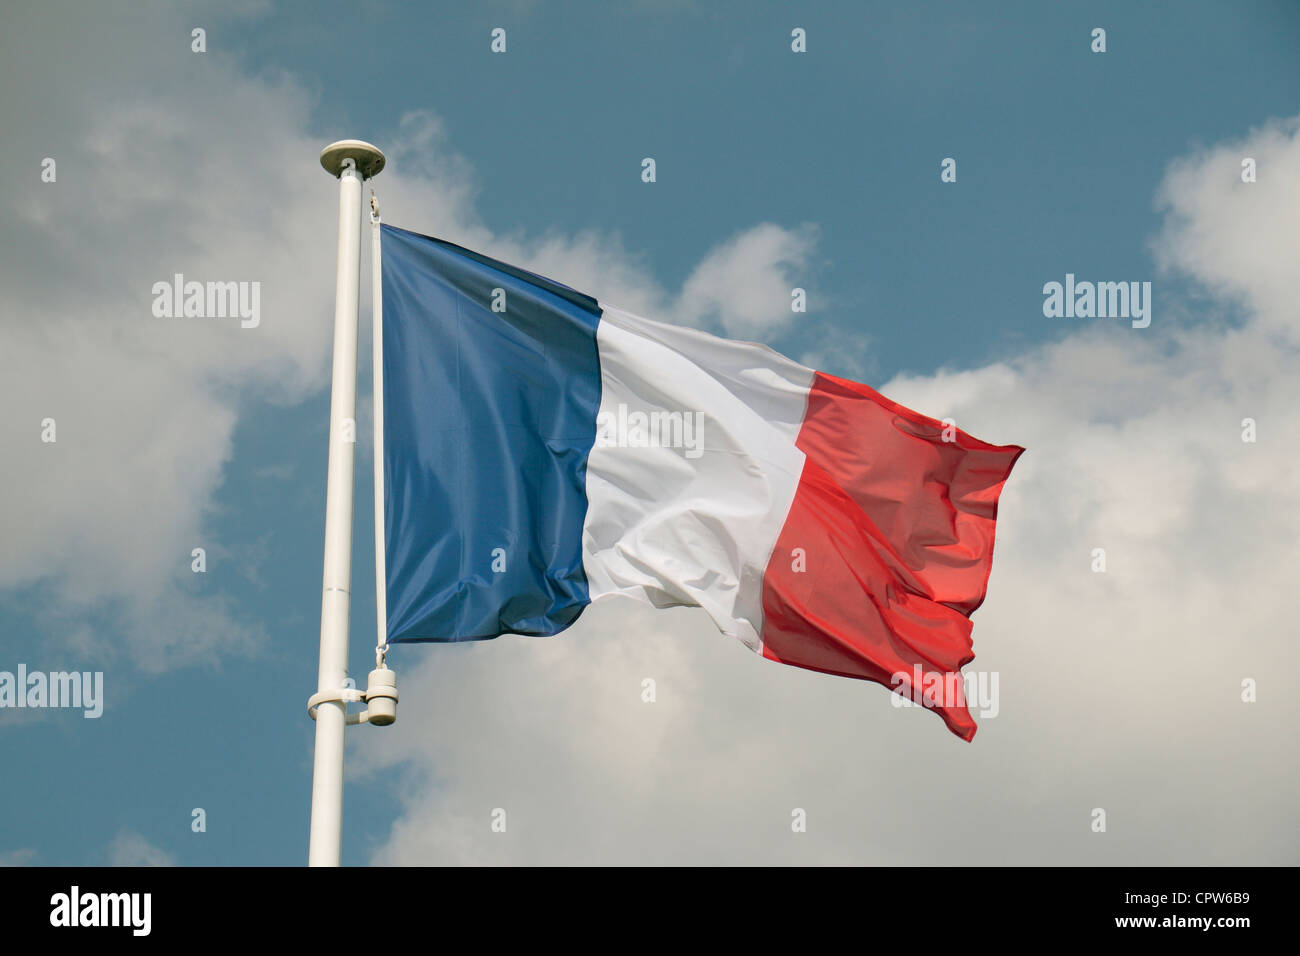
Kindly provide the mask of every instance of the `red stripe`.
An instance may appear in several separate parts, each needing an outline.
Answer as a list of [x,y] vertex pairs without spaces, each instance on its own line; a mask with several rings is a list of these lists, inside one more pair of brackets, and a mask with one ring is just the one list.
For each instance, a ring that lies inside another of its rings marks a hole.
[[[963,695],[959,669],[973,659],[970,615],[983,601],[991,568],[998,497],[1022,447],[991,445],[890,401],[868,386],[817,372],[810,392],[808,408],[797,443],[807,459],[794,500],[764,577],[764,656],[800,667],[903,687],[912,697],[937,711],[954,733],[969,741],[977,730]],[[923,677],[922,687],[912,688],[917,665]],[[946,686],[949,693],[930,695]]]

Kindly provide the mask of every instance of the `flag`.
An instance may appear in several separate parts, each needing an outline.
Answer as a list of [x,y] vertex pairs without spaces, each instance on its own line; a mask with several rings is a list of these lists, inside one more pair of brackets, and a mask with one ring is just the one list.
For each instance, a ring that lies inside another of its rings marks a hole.
[[638,317],[550,280],[438,239],[382,226],[382,438],[385,589],[389,643],[476,640],[504,634],[553,635],[569,627],[592,601],[620,594],[655,607],[699,606],[722,631],[769,659],[817,671],[876,681],[937,712],[953,732],[969,741],[976,729],[964,697],[960,669],[973,659],[970,615],[983,601],[990,572],[999,494],[1022,447],[992,445],[891,401],[866,385],[811,370],[767,348]]

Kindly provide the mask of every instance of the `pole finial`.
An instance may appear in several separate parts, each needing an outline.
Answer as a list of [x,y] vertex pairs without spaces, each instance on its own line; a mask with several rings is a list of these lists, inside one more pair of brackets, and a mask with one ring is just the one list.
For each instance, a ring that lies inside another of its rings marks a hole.
[[330,144],[321,151],[320,160],[322,167],[337,179],[345,167],[345,160],[351,159],[364,179],[369,179],[378,174],[385,167],[386,159],[382,151],[370,143],[358,140],[342,140]]

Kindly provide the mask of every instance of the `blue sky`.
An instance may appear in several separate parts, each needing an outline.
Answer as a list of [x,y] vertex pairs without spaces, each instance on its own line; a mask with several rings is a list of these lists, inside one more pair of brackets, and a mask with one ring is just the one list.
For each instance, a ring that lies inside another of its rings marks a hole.
[[[493,229],[534,234],[614,227],[663,282],[675,286],[718,239],[751,222],[815,223],[821,236],[816,288],[820,318],[871,336],[870,363],[876,376],[993,359],[1016,343],[1066,334],[1068,327],[992,314],[1038,295],[1042,275],[1149,273],[1145,244],[1155,223],[1151,199],[1170,158],[1295,110],[1298,15],[1291,4],[1260,4],[1247,16],[1233,4],[816,3],[795,15],[778,4],[480,4],[470,17],[413,16],[405,4],[378,4],[334,11],[306,25],[291,7],[232,31],[230,41],[252,69],[285,68],[322,98],[315,115],[327,137],[359,136],[380,144],[406,111],[432,108],[444,119],[452,145],[472,163],[479,186],[478,210]],[[961,189],[934,189],[940,159],[957,157]],[[656,157],[660,178],[652,191],[631,174],[645,155]],[[508,54],[486,56],[484,38],[495,25],[507,27]],[[809,54],[791,55],[788,32],[796,23],[809,31]],[[1094,55],[1085,39],[1097,24],[1108,28],[1108,54]],[[797,352],[816,329],[798,328],[781,344]],[[332,63],[352,63],[347,84],[330,83]]]
[[[1224,142],[1253,141],[1291,163],[1290,133],[1257,133],[1300,112],[1300,9],[1291,3],[518,4],[235,4],[47,6],[15,12],[0,44],[5,150],[2,321],[10,340],[8,437],[27,450],[4,467],[9,554],[0,570],[0,670],[104,670],[106,713],[0,711],[0,861],[42,863],[300,864],[305,859],[319,609],[336,194],[315,153],[338,137],[397,147],[376,186],[387,222],[516,255],[587,292],[725,333],[754,328],[779,351],[872,384],[934,416],[961,407],[980,438],[1030,447],[1020,527],[999,540],[1003,596],[974,617],[977,655],[985,632],[1010,687],[1021,661],[1102,689],[1069,709],[1095,715],[1129,693],[1121,644],[1081,657],[1073,639],[1018,656],[996,633],[1045,634],[1089,616],[1103,599],[1044,573],[1063,535],[1041,508],[1071,515],[1070,535],[1110,507],[1150,555],[1185,554],[1177,569],[1117,558],[1113,602],[1127,620],[1160,620],[1162,573],[1223,587],[1223,599],[1265,588],[1250,559],[1269,526],[1256,510],[1233,511],[1221,551],[1185,548],[1186,514],[1135,532],[1159,507],[1160,477],[1135,499],[1107,480],[1168,433],[1207,356],[1235,356],[1203,391],[1243,396],[1195,420],[1235,423],[1255,407],[1274,411],[1272,435],[1284,434],[1282,367],[1294,357],[1294,311],[1278,310],[1269,221],[1241,225],[1195,190]],[[989,824],[991,845],[1080,862],[1297,862],[1295,837],[1273,838],[1296,784],[1292,770],[1269,769],[1269,741],[1295,716],[1293,703],[1250,717],[1206,705],[1221,765],[1196,765],[1196,732],[1159,716],[1189,708],[1176,680],[1146,694],[1154,710],[1104,733],[1057,727],[1026,703],[999,719],[1017,732],[959,753],[936,722],[902,730],[881,689],[751,662],[740,647],[687,644],[708,632],[686,611],[603,618],[576,636],[395,650],[403,701],[397,728],[350,731],[344,862],[689,860],[686,818],[713,820],[703,857],[731,861],[967,860],[938,835],[988,814],[953,803],[868,777],[852,786],[810,772],[792,754],[809,750],[825,769],[871,747],[877,768],[935,760],[956,772],[1024,779],[1051,752],[1051,787]],[[643,739],[601,695],[602,674],[636,672],[672,641],[672,666],[696,680],[694,700],[654,730],[655,796],[637,825],[599,811],[643,793],[606,747],[577,736],[591,721],[624,741]],[[834,800],[845,788],[871,807],[912,806],[898,845],[849,827],[795,851],[724,814],[726,781],[740,779],[757,807]],[[178,333],[148,322],[149,281],[207,269],[267,287],[267,330]],[[692,277],[717,249],[768,222],[784,251],[727,280],[808,288],[807,317],[738,316],[691,301]],[[1065,276],[1154,282],[1154,322],[1139,346],[1127,324],[1044,318],[1041,286]],[[1291,628],[1281,609],[1257,605],[1234,635],[1206,624],[1195,674],[1235,648],[1229,679],[1290,667],[1295,652],[1251,638]],[[369,444],[358,447],[351,670],[363,681],[374,648]],[[507,851],[425,833],[479,812],[478,769],[538,832]],[[536,706],[541,659],[590,680],[567,688],[569,709],[549,714],[564,753],[551,756],[506,712]],[[1262,778],[1271,792],[1229,787],[1199,812],[1219,815],[1207,841],[1197,814],[1161,821],[1159,787]],[[1103,778],[1133,828],[1102,851],[1075,833]],[[810,732],[762,750],[747,706],[769,690]],[[1162,662],[1185,655],[1160,623],[1134,624],[1128,645]],[[35,424],[56,405],[64,471],[40,471]],[[1029,414],[1056,398],[1075,442],[1059,456]],[[1267,487],[1273,466],[1257,458],[1222,478],[1237,488]],[[1193,437],[1166,450],[1171,469],[1214,459]],[[1242,265],[1204,235],[1261,242]],[[603,656],[649,629],[657,636],[628,661]],[[1075,452],[1080,463],[1053,492],[1032,497]],[[704,766],[719,777],[687,798],[679,784]],[[468,691],[507,672],[511,692],[481,689],[482,714]],[[703,747],[719,726],[730,740],[674,760],[675,744]],[[16,372],[35,368],[53,384],[23,390]],[[188,572],[193,546],[208,548],[207,574]],[[207,54],[189,52],[191,27],[207,28]],[[44,156],[59,160],[57,184],[39,182]],[[493,27],[507,29],[507,53],[488,52]],[[807,29],[808,53],[790,52],[791,28]],[[957,183],[939,182],[943,158],[957,159]],[[1090,52],[1090,30],[1107,29],[1107,52]],[[656,158],[657,183],[639,181],[644,156]],[[1141,408],[1170,415],[1147,434]],[[207,833],[190,831],[194,807],[207,811]],[[1086,463],[1113,454],[1118,465],[1091,474]],[[1191,225],[1178,234],[1162,193]],[[368,354],[363,348],[359,393],[369,394]],[[1115,631],[1101,615],[1082,634]]]

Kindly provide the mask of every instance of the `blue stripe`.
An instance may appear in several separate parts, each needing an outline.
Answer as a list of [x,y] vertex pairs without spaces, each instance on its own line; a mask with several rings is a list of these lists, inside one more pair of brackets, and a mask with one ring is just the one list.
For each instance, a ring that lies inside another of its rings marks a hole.
[[[551,281],[443,241],[384,225],[382,235],[385,508],[388,641],[468,641],[509,633],[550,636],[570,625],[590,600],[581,551],[587,461],[593,442],[602,386],[595,334],[601,312],[596,300]],[[493,289],[504,290],[505,312],[493,312]]]

